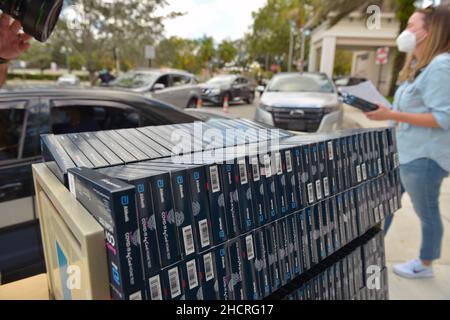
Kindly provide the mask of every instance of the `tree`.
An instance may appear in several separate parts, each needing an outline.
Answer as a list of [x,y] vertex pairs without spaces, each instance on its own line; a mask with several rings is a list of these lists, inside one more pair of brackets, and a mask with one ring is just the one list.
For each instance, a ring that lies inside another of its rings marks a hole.
[[171,13],[165,17],[156,15],[158,9],[166,5],[166,0],[117,0],[108,2],[101,0],[78,0],[73,8],[67,10],[68,14],[61,20],[56,30],[55,39],[60,39],[83,59],[86,67],[90,74],[91,81],[95,80],[95,72],[102,67],[102,60],[111,60],[115,48],[119,49],[120,55],[126,61],[143,61],[144,45],[154,43],[162,33],[164,19],[175,17],[178,13]]
[[39,43],[34,42],[30,48],[22,55],[21,59],[27,61],[27,67],[32,68],[40,69],[41,73],[46,69],[50,67],[52,60],[52,56],[49,44],[43,45]]
[[203,38],[197,40],[197,43],[199,47],[198,50],[197,56],[199,60],[202,69],[203,68],[211,69],[215,66],[213,66],[213,61],[216,54],[216,51],[214,45],[214,39],[211,37],[204,36]]
[[217,54],[220,61],[220,67],[222,67],[226,64],[231,62],[236,58],[238,51],[233,42],[229,40],[224,40],[219,45]]

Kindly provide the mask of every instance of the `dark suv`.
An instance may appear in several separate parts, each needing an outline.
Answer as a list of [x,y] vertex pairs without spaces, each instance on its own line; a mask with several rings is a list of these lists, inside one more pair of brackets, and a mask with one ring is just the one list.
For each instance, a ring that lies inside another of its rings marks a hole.
[[205,102],[209,102],[218,105],[223,105],[226,96],[230,102],[244,101],[249,104],[252,104],[254,100],[256,87],[251,80],[245,77],[237,75],[219,75],[205,83],[200,85],[202,89],[202,100]]
[[31,164],[41,162],[40,135],[46,133],[63,133],[80,132],[182,123],[201,121],[193,114],[189,114],[168,105],[134,93],[96,89],[50,89],[7,90],[0,90],[0,284],[13,281],[40,273],[45,272],[45,267],[41,245],[39,225],[34,205],[34,195]]

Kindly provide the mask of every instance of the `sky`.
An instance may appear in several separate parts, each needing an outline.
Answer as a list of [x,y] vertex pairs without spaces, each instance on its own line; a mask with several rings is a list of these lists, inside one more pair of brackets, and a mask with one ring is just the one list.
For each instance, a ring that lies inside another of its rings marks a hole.
[[263,6],[267,0],[168,0],[169,5],[161,11],[166,12],[174,11],[187,13],[185,15],[165,22],[166,30],[165,35],[169,37],[172,36],[177,36],[185,38],[199,38],[205,35],[214,37],[215,40],[219,42],[225,39],[235,40],[242,37],[252,23],[252,12],[257,10]]

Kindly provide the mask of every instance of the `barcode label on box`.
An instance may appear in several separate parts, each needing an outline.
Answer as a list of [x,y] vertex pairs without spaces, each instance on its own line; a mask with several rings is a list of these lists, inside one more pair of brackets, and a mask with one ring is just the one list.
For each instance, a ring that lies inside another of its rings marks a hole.
[[149,283],[151,300],[162,300],[162,292],[161,287],[160,276],[158,275],[149,279]]
[[206,219],[199,221],[200,239],[202,248],[209,246],[210,244],[209,228],[208,223]]
[[329,160],[334,160],[334,154],[333,145],[331,141],[329,142],[328,143],[328,148]]
[[330,191],[328,177],[325,177],[323,180],[324,187],[324,191],[325,197],[328,197],[330,195]]
[[142,300],[142,295],[141,291],[138,291],[134,293],[129,296],[129,300]]
[[245,160],[240,160],[238,161],[239,171],[240,178],[241,182],[241,185],[244,185],[248,183],[247,169],[246,166]]
[[316,184],[316,192],[317,198],[318,200],[322,199],[322,195],[321,184],[320,180],[317,180],[315,184]]
[[76,197],[76,190],[75,183],[75,179],[73,174],[69,173],[68,175],[69,189],[73,196]]
[[213,264],[212,253],[207,253],[209,254],[204,255],[203,259],[204,261],[205,275],[206,281],[209,281],[215,278],[214,273]]
[[358,165],[356,166],[357,180],[359,182],[363,181],[362,180],[361,171],[361,167],[362,166]]
[[186,256],[187,256],[195,252],[195,248],[194,244],[192,227],[191,225],[184,227],[182,230],[183,238],[185,249]]
[[362,166],[362,176],[364,181],[367,180],[367,168],[365,163],[363,163]]
[[259,158],[255,157],[251,159],[252,167],[253,179],[255,182],[260,180],[260,173],[258,159]]
[[382,161],[380,157],[378,160],[378,170],[379,174],[382,174],[382,169],[383,171],[382,166]]
[[246,237],[246,241],[247,255],[248,260],[251,260],[255,258],[254,246],[253,241],[253,237],[254,236],[250,235]]
[[219,175],[218,170],[218,166],[212,166],[210,167],[211,185],[213,193],[219,192],[221,190],[220,185]]
[[265,172],[265,176],[269,178],[272,176],[272,172],[270,156],[269,155],[265,155],[264,158],[264,164]]
[[181,295],[181,289],[179,277],[179,272],[178,267],[174,267],[176,268],[170,269],[168,272],[169,280],[169,284],[172,300],[180,295]]
[[275,154],[275,162],[277,175],[282,175],[283,173],[281,158],[281,154],[278,152],[276,153]]
[[198,280],[197,273],[196,262],[195,260],[191,260],[186,263],[188,278],[189,287],[191,290],[197,287],[198,287]]
[[292,156],[291,151],[286,151],[285,155],[286,157],[286,169],[288,173],[289,171],[289,173],[293,171],[292,160]]
[[307,186],[308,195],[309,203],[313,203],[314,202],[313,185],[312,183],[309,183]]

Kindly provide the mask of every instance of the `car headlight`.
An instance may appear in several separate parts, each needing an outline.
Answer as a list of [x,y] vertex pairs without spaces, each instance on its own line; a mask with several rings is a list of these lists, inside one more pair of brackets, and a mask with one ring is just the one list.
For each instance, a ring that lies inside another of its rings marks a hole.
[[260,103],[259,106],[259,108],[267,112],[272,112],[273,110],[272,106],[269,105],[264,103]]
[[210,92],[211,95],[219,95],[221,92],[221,90],[217,88],[213,89],[211,89]]

